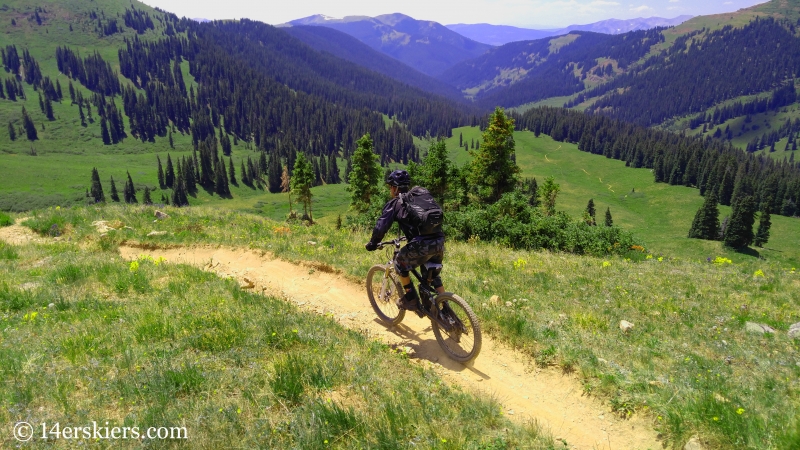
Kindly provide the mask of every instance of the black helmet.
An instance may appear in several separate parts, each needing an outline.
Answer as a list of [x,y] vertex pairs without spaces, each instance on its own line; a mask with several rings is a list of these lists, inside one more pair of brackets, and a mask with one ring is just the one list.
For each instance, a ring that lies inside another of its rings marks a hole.
[[403,170],[395,170],[386,178],[386,183],[390,185],[399,187],[404,186],[410,186],[410,177],[407,171]]

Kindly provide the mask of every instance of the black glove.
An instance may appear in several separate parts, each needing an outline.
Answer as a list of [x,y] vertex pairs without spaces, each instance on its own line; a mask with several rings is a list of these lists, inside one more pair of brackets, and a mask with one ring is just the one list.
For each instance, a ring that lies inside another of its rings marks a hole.
[[378,245],[372,242],[368,242],[365,246],[366,250],[369,251],[374,251],[378,249]]

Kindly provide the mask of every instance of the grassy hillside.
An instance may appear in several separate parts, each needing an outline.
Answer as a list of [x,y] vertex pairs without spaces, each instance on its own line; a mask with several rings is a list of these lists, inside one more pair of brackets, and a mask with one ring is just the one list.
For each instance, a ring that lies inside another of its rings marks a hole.
[[[594,201],[597,212],[600,218],[609,207],[615,223],[630,231],[645,242],[648,248],[668,256],[698,260],[717,255],[724,255],[736,261],[748,260],[753,257],[724,249],[720,242],[704,241],[685,238],[696,212],[704,200],[696,189],[653,182],[651,170],[629,168],[622,162],[579,151],[577,145],[557,142],[545,135],[536,138],[532,132],[518,131],[515,135],[517,158],[523,177],[536,177],[540,183],[548,176],[553,176],[562,189],[557,202],[557,209],[564,210],[574,217],[580,217],[591,197]],[[800,229],[796,218],[773,216],[771,239],[764,249],[758,249],[759,256],[800,267]],[[469,154],[458,146],[460,133],[466,143],[481,137],[479,128],[463,127],[454,130],[453,137],[447,140],[451,160],[460,166],[469,161]],[[720,219],[731,213],[729,207],[720,206]]]
[[[165,440],[119,439],[114,447],[139,449],[143,445],[185,448],[417,448],[554,448],[552,439],[533,427],[521,427],[507,421],[495,400],[470,396],[444,383],[431,371],[410,363],[406,356],[337,324],[332,318],[302,312],[285,300],[246,292],[234,281],[194,268],[146,258],[130,263],[98,246],[87,250],[77,243],[13,246],[0,241],[0,373],[5,381],[0,388],[0,420],[8,424],[25,421],[37,424],[34,446],[77,443],[51,435],[48,445],[38,437],[38,423],[85,426],[95,420],[102,427],[139,427],[143,435],[148,427],[169,427],[176,438]],[[7,448],[20,444],[8,433],[1,434],[0,446]]]
[[[444,276],[447,288],[459,293],[471,303],[489,333],[515,345],[533,358],[539,366],[555,365],[581,376],[586,394],[604,398],[618,415],[644,414],[676,449],[697,433],[710,448],[785,449],[798,445],[800,437],[794,430],[800,424],[798,388],[800,345],[785,334],[791,324],[800,321],[800,278],[796,268],[775,260],[732,262],[715,252],[711,262],[644,254],[636,260],[615,257],[603,259],[542,252],[513,251],[486,243],[449,243]],[[41,211],[27,225],[40,230],[50,230],[54,224],[84,248],[113,250],[120,241],[136,241],[153,248],[178,245],[219,244],[266,250],[287,259],[321,261],[358,280],[381,256],[363,251],[366,233],[320,227],[287,226],[249,215],[201,208],[169,211],[172,217],[159,223],[158,229],[169,232],[163,236],[151,236],[153,208],[139,207],[111,207]],[[104,256],[102,270],[114,286],[136,277]],[[98,219],[118,220],[129,227],[100,236],[90,223]],[[769,324],[777,333],[765,335],[746,332],[746,322]],[[140,266],[148,275],[153,289],[166,281],[153,275],[160,269],[145,261]],[[155,298],[172,308],[176,307],[163,297],[182,291],[180,282]],[[92,280],[93,275],[71,275],[67,286]],[[622,333],[617,326],[622,319],[636,324],[632,332]],[[240,318],[248,326],[260,323],[260,313]],[[239,310],[235,294],[220,312]],[[68,270],[54,267],[53,280]],[[22,330],[26,325],[18,315],[12,315]],[[493,304],[488,298],[498,294],[502,300]],[[187,277],[196,273],[182,268]],[[126,324],[136,320],[126,315]],[[197,307],[204,307],[200,296]]]

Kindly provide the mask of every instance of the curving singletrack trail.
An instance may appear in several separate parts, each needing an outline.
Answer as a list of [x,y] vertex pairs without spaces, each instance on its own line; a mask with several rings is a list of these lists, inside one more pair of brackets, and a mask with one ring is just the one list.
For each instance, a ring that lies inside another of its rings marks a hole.
[[[172,263],[185,263],[237,279],[244,288],[281,296],[305,310],[331,315],[342,324],[392,345],[408,347],[412,360],[429,366],[451,383],[462,386],[472,392],[489,394],[500,402],[509,418],[518,422],[537,421],[557,439],[567,443],[567,448],[585,450],[638,449],[656,449],[664,447],[645,419],[620,420],[598,400],[583,396],[578,379],[552,370],[537,370],[529,358],[484,335],[482,351],[477,360],[466,366],[448,359],[437,344],[428,319],[419,319],[415,314],[407,314],[404,322],[389,329],[378,321],[369,304],[364,287],[341,275],[324,271],[317,264],[297,265],[278,259],[267,253],[220,247],[184,247],[165,249],[148,249],[126,244],[119,249],[123,258],[133,260],[144,254],[155,258],[162,257]],[[14,245],[51,242],[55,239],[40,237],[18,223],[25,219],[19,219],[15,225],[0,228],[0,239]]]
[[320,270],[319,266],[294,264],[278,259],[267,253],[220,247],[187,247],[164,249],[145,249],[134,246],[122,246],[119,251],[124,259],[133,260],[144,254],[155,258],[164,257],[168,262],[189,264],[237,279],[244,288],[281,296],[293,302],[303,309],[321,314],[330,314],[343,325],[379,339],[391,345],[408,347],[412,359],[431,367],[447,380],[470,391],[487,393],[500,401],[510,419],[521,422],[536,420],[557,439],[562,439],[573,449],[656,449],[662,447],[650,425],[643,419],[620,420],[598,400],[583,396],[580,384],[577,379],[554,370],[537,370],[530,359],[484,335],[482,350],[477,360],[466,366],[448,359],[437,344],[428,319],[419,319],[415,314],[407,314],[405,320],[397,326],[388,328],[378,321],[368,301],[364,286],[353,282],[341,275]]

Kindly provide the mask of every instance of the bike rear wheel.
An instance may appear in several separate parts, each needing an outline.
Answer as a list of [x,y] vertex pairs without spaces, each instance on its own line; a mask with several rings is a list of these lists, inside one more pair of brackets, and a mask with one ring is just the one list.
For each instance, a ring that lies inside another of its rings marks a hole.
[[445,323],[449,325],[445,328],[436,321],[432,319],[432,328],[438,343],[451,359],[462,363],[466,363],[476,358],[480,352],[482,343],[481,328],[477,317],[468,304],[460,297],[451,293],[441,293],[435,299],[437,310],[446,312]]
[[402,291],[402,287],[396,274],[392,271],[387,272],[387,266],[383,265],[375,265],[368,272],[366,284],[369,300],[372,307],[379,319],[388,325],[397,325],[402,321],[405,315],[405,310],[399,308],[396,303],[399,298]]

